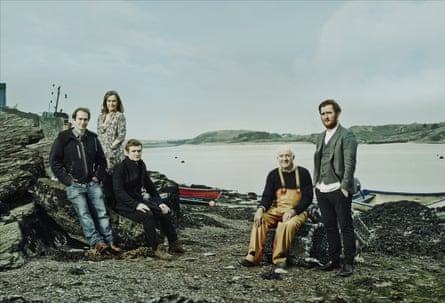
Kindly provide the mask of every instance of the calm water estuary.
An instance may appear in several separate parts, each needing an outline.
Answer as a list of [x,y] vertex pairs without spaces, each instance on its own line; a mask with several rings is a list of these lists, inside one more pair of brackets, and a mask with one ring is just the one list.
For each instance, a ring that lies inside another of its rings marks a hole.
[[[179,183],[188,184],[199,184],[237,191],[241,193],[254,192],[261,195],[263,189],[266,175],[272,169],[277,166],[276,153],[279,144],[235,144],[185,145],[172,147],[144,148],[143,158],[150,170],[158,171]],[[356,177],[360,180],[363,188],[392,191],[427,192],[445,192],[445,158],[445,144],[424,144],[403,143],[397,144],[359,145],[358,150]],[[313,166],[313,156],[315,145],[307,143],[288,144],[295,151],[297,165],[305,166],[312,174]]]

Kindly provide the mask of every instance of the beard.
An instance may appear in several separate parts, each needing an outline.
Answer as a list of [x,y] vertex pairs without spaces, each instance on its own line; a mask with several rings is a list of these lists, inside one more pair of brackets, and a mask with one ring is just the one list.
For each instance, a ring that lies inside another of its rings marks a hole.
[[332,119],[328,119],[328,120],[325,119],[322,121],[324,126],[328,129],[334,129],[338,124],[338,117],[336,114]]

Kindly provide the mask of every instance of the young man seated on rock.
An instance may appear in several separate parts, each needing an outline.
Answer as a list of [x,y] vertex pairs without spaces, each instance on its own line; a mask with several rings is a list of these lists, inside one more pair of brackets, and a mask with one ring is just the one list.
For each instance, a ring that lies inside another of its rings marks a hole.
[[258,265],[260,264],[267,235],[269,229],[276,227],[275,237],[272,254],[272,263],[278,267],[283,268],[287,267],[287,254],[296,233],[308,217],[306,210],[311,203],[313,198],[313,191],[312,180],[309,172],[306,168],[294,165],[293,161],[295,157],[291,149],[286,146],[281,146],[278,150],[277,156],[279,167],[274,169],[268,174],[264,190],[261,201],[255,213],[253,226],[251,231],[250,242],[246,256],[240,260],[240,264],[247,267]]
[[[171,218],[170,208],[163,202],[155,186],[149,177],[145,163],[141,160],[142,154],[142,143],[135,139],[130,139],[125,146],[125,151],[126,157],[123,161],[116,165],[112,176],[114,192],[116,201],[115,209],[117,213],[134,221],[143,224],[144,230],[148,243],[152,248],[156,257],[163,260],[170,260],[172,257],[172,253],[184,253],[185,251],[179,242],[177,234]],[[159,222],[161,230],[166,236],[169,242],[168,252],[165,251],[156,231],[156,227]],[[143,190],[150,195],[150,199],[146,199],[143,195]]]

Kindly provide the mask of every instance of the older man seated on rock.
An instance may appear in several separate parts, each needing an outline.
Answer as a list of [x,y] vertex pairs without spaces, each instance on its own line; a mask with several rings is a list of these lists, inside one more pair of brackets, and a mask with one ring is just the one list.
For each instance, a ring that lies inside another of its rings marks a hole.
[[276,227],[272,256],[272,263],[281,268],[287,267],[287,255],[292,241],[296,233],[308,217],[306,210],[313,200],[313,191],[312,180],[309,172],[306,168],[294,165],[293,161],[295,157],[291,149],[287,146],[281,146],[278,150],[277,156],[279,167],[274,169],[268,174],[265,187],[261,201],[256,211],[254,218],[254,223],[251,231],[250,242],[246,256],[240,260],[240,264],[247,267],[259,265],[260,263],[267,235],[269,229]]

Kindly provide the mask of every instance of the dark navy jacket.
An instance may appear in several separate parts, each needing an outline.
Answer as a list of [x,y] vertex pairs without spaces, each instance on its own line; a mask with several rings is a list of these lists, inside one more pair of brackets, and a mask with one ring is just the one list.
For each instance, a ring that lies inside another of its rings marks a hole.
[[104,180],[107,162],[101,145],[96,134],[88,130],[84,134],[79,141],[74,134],[72,128],[67,130],[60,132],[54,142],[51,149],[49,160],[51,168],[54,174],[64,185],[68,186],[72,184],[73,179],[77,179],[81,183],[90,182],[94,176],[100,180]]
[[[145,203],[151,208],[156,208],[162,201],[160,196],[155,186],[149,177],[145,163],[141,160],[137,161],[133,161],[126,157],[123,161],[117,164],[114,169],[113,176],[113,186],[116,202],[115,208],[117,211],[134,212],[139,203]],[[151,204],[142,196],[142,190],[145,190],[150,196]]]

